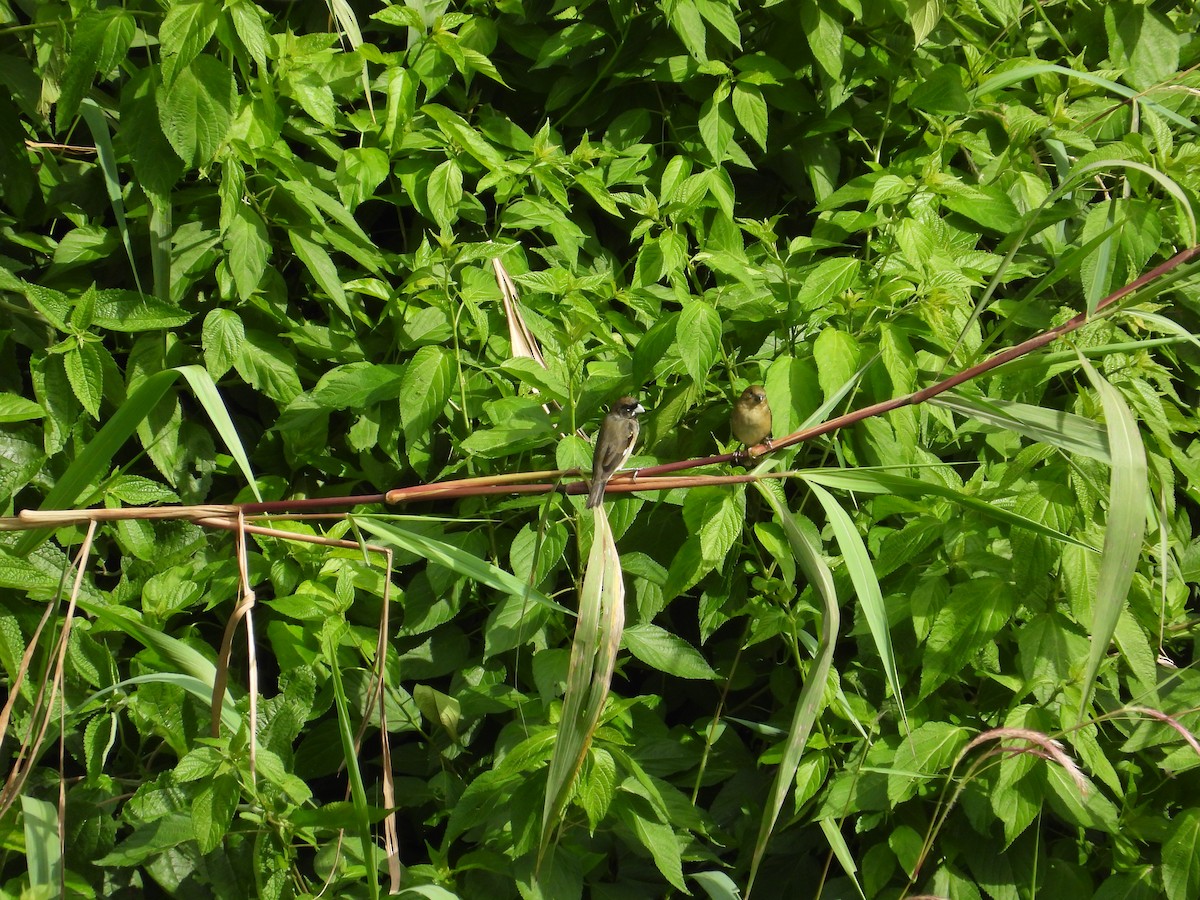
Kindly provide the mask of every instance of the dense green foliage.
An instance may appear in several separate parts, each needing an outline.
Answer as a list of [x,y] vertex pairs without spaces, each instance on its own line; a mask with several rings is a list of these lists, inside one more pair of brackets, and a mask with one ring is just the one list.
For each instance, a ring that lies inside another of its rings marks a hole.
[[[590,465],[589,433],[615,397],[633,392],[648,408],[634,462],[644,466],[730,450],[729,403],[749,382],[765,383],[779,438],[807,421],[912,392],[1079,313],[1197,239],[1200,12],[1171,4],[936,0],[465,2],[255,4],[252,0],[9,0],[0,4],[0,305],[0,466],[1,510],[346,496],[434,480]],[[1200,892],[1200,751],[1184,742],[1200,702],[1195,656],[1200,357],[1192,346],[1200,292],[1185,266],[1062,341],[946,395],[778,452],[767,468],[813,470],[782,481],[613,496],[606,504],[628,590],[624,639],[604,712],[536,873],[578,597],[594,528],[580,495],[491,495],[405,506],[412,518],[289,523],[280,527],[395,547],[385,669],[390,756],[382,754],[370,688],[386,580],[379,556],[266,536],[247,541],[259,698],[256,765],[249,757],[251,662],[237,639],[220,737],[209,737],[214,664],[240,592],[235,537],[185,521],[126,521],[97,529],[61,664],[51,638],[67,604],[39,623],[87,529],[8,533],[0,542],[0,664],[15,701],[1,757],[11,774],[0,818],[0,884],[7,894],[109,896],[155,883],[175,897],[368,896],[385,889],[383,768],[395,777],[403,885],[428,898],[736,896],[764,846],[754,896],[859,896],[1195,898]],[[547,368],[513,354],[492,260],[510,271]],[[834,603],[842,609],[827,686],[814,689],[810,734],[800,694]],[[974,736],[999,727],[1057,739],[1036,753],[1011,730],[968,748]],[[779,772],[785,800],[774,828],[763,820]],[[50,715],[31,769],[16,758]],[[56,803],[65,784],[65,855],[59,860]],[[58,664],[64,693],[46,705]]]

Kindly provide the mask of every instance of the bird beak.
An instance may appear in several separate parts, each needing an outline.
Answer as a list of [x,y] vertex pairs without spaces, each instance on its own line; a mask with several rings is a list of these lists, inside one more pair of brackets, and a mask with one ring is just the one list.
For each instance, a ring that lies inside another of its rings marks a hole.
[[633,412],[636,414],[641,414],[646,412],[646,409],[639,403],[636,407]]

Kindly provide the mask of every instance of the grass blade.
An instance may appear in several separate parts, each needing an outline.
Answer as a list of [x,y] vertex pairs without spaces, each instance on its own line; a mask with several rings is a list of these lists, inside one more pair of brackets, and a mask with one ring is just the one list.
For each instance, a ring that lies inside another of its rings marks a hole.
[[907,730],[908,724],[893,647],[891,640],[885,603],[866,548],[852,520],[832,495],[816,484],[809,482],[808,486],[822,505],[833,529],[834,534],[883,665],[886,677],[897,702],[902,722]]
[[1106,430],[1096,422],[1075,414],[1002,399],[971,398],[951,392],[928,402],[956,412],[965,417],[1001,427],[1039,442],[1046,443],[1066,451],[1108,463],[1111,459]]
[[555,611],[573,616],[572,612],[508,572],[476,556],[447,543],[386,523],[375,517],[353,517],[354,523],[383,541],[410,552],[424,557],[428,560],[511,596],[530,600]]
[[81,114],[91,132],[96,145],[98,160],[104,179],[106,189],[122,241],[127,254],[136,287],[139,293],[143,293],[135,260],[125,212],[115,156],[107,123],[99,106],[89,98],[85,98],[80,105]]
[[1096,550],[1088,544],[1034,520],[947,486],[863,467],[839,470],[827,469],[799,470],[795,473],[810,483],[818,483],[830,488],[871,493],[889,493],[904,496],[940,496],[980,513],[1015,526],[1027,529],[1048,538],[1085,549]]
[[1054,73],[1084,81],[1127,99],[1136,100],[1185,130],[1200,134],[1200,126],[1188,119],[1146,97],[1143,93],[1089,72],[1075,70],[1058,64],[1040,63],[1010,69],[992,77],[974,89],[971,93],[976,98],[995,92],[1018,82],[1033,78],[1041,74]]
[[62,889],[62,860],[58,814],[54,804],[22,794],[21,801],[27,870],[31,892],[36,896],[52,897],[59,896]]
[[365,878],[369,896],[374,900],[379,896],[379,889],[375,856],[376,846],[372,836],[370,812],[358,759],[358,751],[354,740],[348,700],[342,680],[340,668],[337,658],[337,631],[346,629],[344,625],[326,629],[324,633],[325,654],[329,663],[339,733],[348,777],[356,827],[361,844],[364,864],[366,868]]
[[188,382],[194,394],[205,410],[224,443],[241,470],[256,499],[261,502],[262,498],[247,455],[230,415],[209,373],[200,366],[191,365],[177,368]]
[[1090,650],[1084,677],[1079,713],[1082,721],[1090,702],[1099,669],[1107,654],[1127,597],[1140,554],[1145,533],[1148,484],[1145,451],[1136,422],[1122,395],[1081,357],[1083,368],[1102,401],[1112,458],[1107,521],[1093,612]]
[[792,553],[809,583],[815,587],[823,602],[821,634],[816,654],[798,698],[781,761],[778,767],[767,806],[764,810],[758,837],[755,844],[746,894],[748,900],[767,845],[783,805],[793,785],[802,753],[821,707],[832,662],[833,649],[840,625],[840,614],[833,576],[818,547],[811,544],[778,494],[768,485],[758,481],[756,486],[772,507],[786,534]]
[[549,766],[538,860],[539,869],[559,823],[599,722],[609,690],[624,626],[624,587],[619,557],[603,505],[594,508],[595,533],[584,576],[575,635],[572,645],[562,712],[553,753]]

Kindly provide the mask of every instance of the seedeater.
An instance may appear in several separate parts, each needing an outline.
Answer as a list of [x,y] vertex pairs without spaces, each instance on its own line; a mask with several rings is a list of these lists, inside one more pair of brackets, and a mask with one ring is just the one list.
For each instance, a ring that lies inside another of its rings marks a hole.
[[592,471],[592,479],[586,508],[593,508],[601,503],[608,482],[616,471],[623,466],[631,454],[639,432],[639,425],[636,416],[646,411],[634,398],[626,396],[619,399],[605,418],[596,439]]
[[751,385],[745,389],[734,403],[730,419],[731,429],[734,438],[749,448],[765,441],[769,448],[772,429],[772,414],[763,386],[759,385]]

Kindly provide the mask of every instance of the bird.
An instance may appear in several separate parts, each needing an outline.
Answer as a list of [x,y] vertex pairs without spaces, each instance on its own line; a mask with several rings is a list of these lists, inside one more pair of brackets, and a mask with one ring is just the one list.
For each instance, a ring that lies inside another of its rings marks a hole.
[[586,508],[597,507],[602,501],[606,485],[616,471],[623,466],[631,454],[639,432],[639,425],[636,416],[646,411],[637,400],[628,395],[619,399],[604,419],[597,437],[593,459],[592,478]]
[[733,437],[744,445],[747,449],[765,441],[769,448],[772,429],[772,414],[763,386],[755,384],[746,388],[735,402],[731,413],[730,424]]

